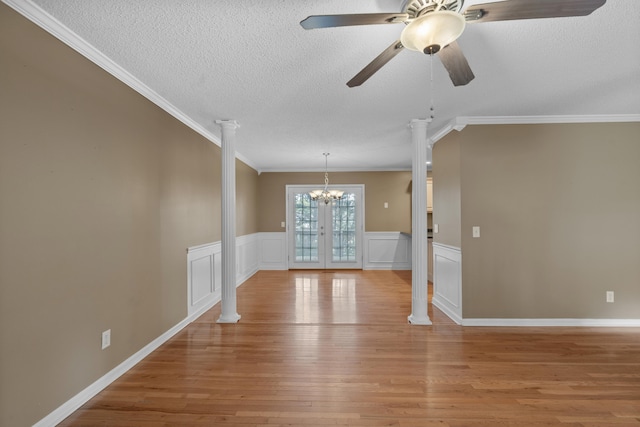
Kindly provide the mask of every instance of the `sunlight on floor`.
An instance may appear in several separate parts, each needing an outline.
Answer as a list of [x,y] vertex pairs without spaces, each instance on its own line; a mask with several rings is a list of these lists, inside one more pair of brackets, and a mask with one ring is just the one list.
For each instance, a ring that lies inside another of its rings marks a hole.
[[295,278],[295,323],[357,323],[358,319],[357,292],[357,282],[355,278],[334,278],[329,282],[319,280],[316,273],[310,276],[299,277]]

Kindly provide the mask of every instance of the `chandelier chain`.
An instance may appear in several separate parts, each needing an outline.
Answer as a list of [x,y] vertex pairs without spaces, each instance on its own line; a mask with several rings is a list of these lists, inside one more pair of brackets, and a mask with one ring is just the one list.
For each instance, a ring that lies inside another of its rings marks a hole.
[[322,153],[325,157],[325,164],[324,185],[324,189],[311,191],[309,194],[312,200],[320,200],[327,204],[334,200],[338,200],[342,198],[344,192],[341,190],[328,190],[329,181],[328,174],[328,155],[331,153]]

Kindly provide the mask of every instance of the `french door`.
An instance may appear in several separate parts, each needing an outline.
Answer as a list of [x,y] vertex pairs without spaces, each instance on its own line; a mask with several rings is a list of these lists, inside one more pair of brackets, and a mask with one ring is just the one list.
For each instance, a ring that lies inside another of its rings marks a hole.
[[339,189],[344,191],[342,198],[326,204],[322,201],[313,201],[308,193],[318,187],[290,185],[287,188],[287,232],[289,268],[294,269],[355,269],[362,269],[362,233],[364,222],[363,185],[340,186]]

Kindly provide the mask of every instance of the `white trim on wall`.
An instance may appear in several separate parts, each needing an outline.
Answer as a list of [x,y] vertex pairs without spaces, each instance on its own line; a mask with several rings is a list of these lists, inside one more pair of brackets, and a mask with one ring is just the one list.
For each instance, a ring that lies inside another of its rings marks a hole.
[[[391,270],[411,270],[411,235],[399,232],[364,232],[363,237],[363,270],[374,270],[378,269]],[[260,255],[259,270],[288,270],[287,251],[287,241],[286,232],[264,232],[259,234],[259,249]]]
[[217,303],[220,299],[221,292],[220,288],[221,278],[221,242],[217,242],[190,248],[187,251],[187,292],[188,316],[204,312]]
[[433,242],[434,286],[432,304],[459,325],[472,327],[476,326],[493,327],[640,327],[640,319],[605,319],[555,318],[464,318],[462,310],[462,256],[460,248],[441,244]]
[[[214,242],[193,247],[187,249],[187,288],[188,298],[187,317],[145,346],[133,355],[83,390],[35,424],[34,427],[46,427],[58,424],[126,372],[200,316],[220,301],[221,293],[221,277],[220,270],[221,242]],[[237,286],[238,287],[259,270],[259,250],[260,233],[236,237]]]
[[[63,24],[30,0],[1,0],[27,18],[133,89],[170,114],[190,128],[217,145],[221,145],[219,138],[204,127],[189,117],[171,103],[131,74]],[[434,130],[434,136],[429,139],[429,144],[432,145],[453,130],[462,130],[466,125],[477,124],[533,124],[556,123],[593,123],[616,122],[640,122],[640,114],[615,114],[607,115],[509,116],[460,116],[454,118],[441,128]],[[260,173],[265,172],[290,172],[299,170],[272,169],[266,170],[259,170],[249,159],[236,152],[236,157]],[[369,169],[362,170],[411,170],[409,169]]]
[[[192,247],[187,249],[187,272],[188,316],[202,314],[220,301],[221,297],[221,255],[222,247],[220,241]],[[236,237],[236,282],[237,286],[243,283],[260,269],[259,261],[260,233]]]
[[444,126],[433,133],[433,136],[429,140],[429,144],[433,145],[453,130],[461,131],[468,125],[476,125],[493,124],[497,125],[516,124],[559,124],[582,123],[613,123],[640,122],[640,114],[612,114],[610,115],[558,115],[554,116],[550,115],[530,116],[459,116],[452,119]]
[[385,270],[411,270],[412,266],[412,258],[411,235],[399,232],[364,232],[363,253],[364,257],[363,270],[374,270],[378,269]]
[[287,243],[286,232],[263,232],[258,234],[260,235],[260,270],[288,270],[287,249]]
[[[189,248],[187,252],[188,290],[188,316],[181,321],[36,423],[33,427],[45,427],[58,424],[155,350],[220,301],[220,241]],[[434,295],[432,303],[456,322],[464,326],[510,326],[533,327],[539,326],[640,327],[640,319],[462,319],[461,294],[461,269],[461,253],[459,248],[434,243]],[[286,253],[286,232],[257,233],[236,238],[238,253],[243,254],[237,257],[237,285],[239,286],[259,270],[287,270]],[[365,269],[411,269],[411,235],[397,232],[365,232]]]
[[640,319],[588,319],[566,318],[536,318],[532,319],[516,318],[470,318],[462,320],[461,325],[471,327],[475,326],[496,327],[640,327]]
[[460,248],[455,247],[433,242],[433,291],[432,304],[443,312],[455,322],[462,325],[462,256]]
[[201,313],[198,313],[192,316],[189,316],[145,346],[137,352],[73,397],[42,419],[33,425],[33,427],[48,427],[57,425],[121,376],[179,332],[190,323],[199,317]]
[[605,115],[549,115],[527,116],[460,116],[455,119],[457,124],[462,125],[495,124],[559,124],[582,123],[612,123],[635,122],[640,121],[640,114],[609,114]]
[[[159,94],[101,52],[92,45],[41,8],[31,0],[1,0],[25,17],[103,69],[187,126],[216,145],[221,146],[220,138],[195,121]],[[255,170],[259,169],[248,159],[240,154],[236,153],[237,158]]]
[[259,252],[261,235],[258,233],[236,237],[236,280],[237,286],[247,280],[252,276],[259,271],[260,267],[259,262],[260,256]]

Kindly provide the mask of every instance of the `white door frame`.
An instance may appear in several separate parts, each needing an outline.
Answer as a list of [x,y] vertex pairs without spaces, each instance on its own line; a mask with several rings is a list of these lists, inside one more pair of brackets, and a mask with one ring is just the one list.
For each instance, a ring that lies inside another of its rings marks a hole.
[[[331,237],[324,242],[319,242],[319,250],[324,250],[324,262],[321,266],[320,262],[312,263],[301,263],[295,261],[295,246],[294,242],[295,224],[295,219],[293,209],[292,200],[293,194],[308,192],[320,187],[316,185],[286,185],[286,233],[288,264],[289,269],[313,268],[323,269],[327,268],[336,269],[361,269],[363,265],[363,244],[365,209],[365,197],[364,184],[351,184],[347,185],[330,185],[328,189],[339,189],[347,193],[351,192],[357,194],[359,198],[359,204],[356,205],[356,261],[352,263],[334,263],[328,255],[331,253]],[[330,235],[331,230],[327,228],[325,235]]]

